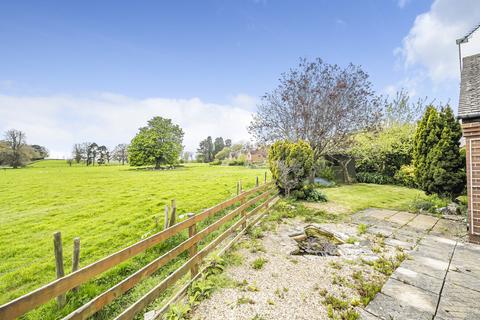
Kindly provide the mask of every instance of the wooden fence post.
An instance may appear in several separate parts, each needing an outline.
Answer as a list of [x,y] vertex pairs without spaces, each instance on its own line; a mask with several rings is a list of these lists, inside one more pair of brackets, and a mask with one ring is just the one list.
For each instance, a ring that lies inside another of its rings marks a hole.
[[[78,270],[79,269],[80,259],[80,239],[81,238],[77,237],[75,238],[74,239],[73,246],[72,265],[72,272],[74,272]],[[76,287],[71,290],[76,291],[78,290],[78,287]]]
[[[57,279],[62,278],[65,274],[64,275],[63,254],[61,235],[61,232],[57,232],[55,233],[54,234],[54,250],[56,266],[56,275]],[[66,298],[65,294],[60,294],[62,295],[57,296],[57,303],[60,309],[61,308],[66,304]]]
[[[190,258],[197,254],[198,248],[197,243],[195,244],[189,248],[189,256]],[[193,264],[190,270],[191,272],[191,277],[194,278],[198,273],[198,263],[194,263],[196,264]],[[197,224],[193,224],[193,225],[189,227],[189,238],[193,237],[197,232],[196,225]],[[190,218],[194,216],[196,214],[192,213],[188,213],[187,216]]]
[[265,170],[264,177],[264,182],[266,185],[267,181],[267,173]]
[[169,209],[168,205],[165,205],[165,209],[164,224],[164,229],[167,229],[169,226]]
[[169,225],[170,227],[174,225],[176,220],[176,201],[174,198],[171,202],[171,216]]
[[256,178],[256,182],[255,186],[258,187],[259,185],[259,179],[257,175]]
[[240,193],[240,183],[238,180],[237,185],[237,195],[241,194]]
[[242,189],[242,183],[240,179],[239,184],[239,193],[241,194],[243,192]]

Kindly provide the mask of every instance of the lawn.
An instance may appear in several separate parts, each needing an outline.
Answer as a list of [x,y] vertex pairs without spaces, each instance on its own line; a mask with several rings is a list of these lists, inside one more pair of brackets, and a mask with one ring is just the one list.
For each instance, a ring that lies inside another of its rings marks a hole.
[[358,183],[360,184],[345,185],[329,188],[324,188],[320,191],[325,193],[329,201],[340,205],[346,208],[351,213],[368,208],[379,208],[406,211],[409,210],[413,200],[417,199],[426,198],[425,193],[417,189],[407,188],[399,186],[368,184]]
[[40,161],[24,169],[0,169],[0,305],[55,279],[52,233],[61,230],[64,244],[65,270],[69,271],[74,237],[81,237],[81,265],[85,265],[139,240],[147,233],[155,231],[155,216],[160,216],[160,226],[163,225],[164,206],[175,197],[179,214],[200,211],[234,195],[237,181],[242,179],[245,189],[254,186],[256,176],[263,180],[265,169],[200,165],[189,165],[173,170],[158,171],[133,169],[127,166],[105,166],[101,167],[69,166],[63,161]]

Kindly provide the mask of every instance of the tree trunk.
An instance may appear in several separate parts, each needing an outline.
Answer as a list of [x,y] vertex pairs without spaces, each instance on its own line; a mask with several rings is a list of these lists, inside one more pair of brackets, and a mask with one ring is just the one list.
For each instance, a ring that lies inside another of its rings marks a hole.
[[155,168],[156,170],[160,169],[161,160],[157,158],[156,161]]

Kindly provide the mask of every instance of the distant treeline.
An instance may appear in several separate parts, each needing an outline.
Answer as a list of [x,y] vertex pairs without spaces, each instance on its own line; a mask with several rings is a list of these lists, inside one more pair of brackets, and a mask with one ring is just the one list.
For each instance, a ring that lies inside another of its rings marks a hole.
[[79,163],[84,162],[87,166],[91,165],[94,166],[95,164],[100,165],[107,164],[111,161],[117,161],[123,165],[128,162],[128,144],[123,143],[116,146],[113,150],[109,150],[105,145],[100,145],[94,142],[86,142],[74,144],[72,152],[72,157],[66,161],[70,164],[74,162],[78,164]]

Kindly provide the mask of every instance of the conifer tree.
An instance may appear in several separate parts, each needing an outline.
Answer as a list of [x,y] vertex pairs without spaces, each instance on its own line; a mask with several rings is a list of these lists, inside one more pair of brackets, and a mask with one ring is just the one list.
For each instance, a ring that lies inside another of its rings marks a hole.
[[465,185],[465,173],[459,147],[459,141],[462,135],[460,124],[455,118],[450,107],[445,107],[439,113],[433,106],[429,106],[418,125],[414,140],[414,148],[413,161],[415,169],[415,177],[417,185],[428,194],[436,193],[442,196],[454,198],[462,192]]

